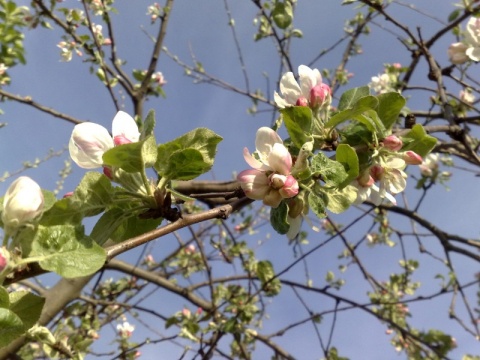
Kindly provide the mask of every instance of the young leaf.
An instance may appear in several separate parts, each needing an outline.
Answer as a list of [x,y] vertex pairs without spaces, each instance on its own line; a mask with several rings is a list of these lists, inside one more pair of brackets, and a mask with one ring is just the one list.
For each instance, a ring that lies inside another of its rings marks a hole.
[[155,126],[156,121],[155,120],[155,112],[152,108],[148,113],[142,125],[140,139],[143,140],[150,136],[153,136],[153,134]]
[[386,130],[390,132],[393,126],[397,121],[401,111],[405,105],[406,101],[403,96],[396,92],[390,92],[388,93],[381,94],[377,96],[379,101],[377,109],[377,113],[382,122],[386,129]]
[[280,110],[288,133],[292,141],[297,148],[301,148],[303,144],[307,142],[312,141],[311,131],[312,127],[312,113],[311,109],[307,107],[295,106],[296,107],[291,107]]
[[277,2],[271,14],[273,20],[277,26],[281,29],[285,29],[290,26],[293,20],[293,11],[292,6],[288,0],[284,2]]
[[170,142],[158,146],[158,157],[154,167],[160,176],[173,180],[191,180],[210,170],[213,164],[218,143],[223,139],[208,128],[198,128]]
[[310,192],[308,196],[308,200],[309,208],[315,213],[318,218],[322,218],[326,217],[326,210],[325,201],[323,197],[323,195],[314,193],[315,192]]
[[338,107],[337,107],[339,111],[345,110],[348,109],[353,108],[354,105],[359,99],[370,95],[370,91],[368,86],[364,86],[362,87],[354,88],[346,91],[343,93],[339,101]]
[[53,271],[62,276],[68,278],[90,275],[100,269],[104,264],[106,257],[104,249],[98,245],[90,238],[85,236],[79,228],[69,225],[62,225],[45,227],[40,225],[32,244],[31,257],[38,257],[40,266],[46,270]]
[[288,211],[288,207],[283,200],[277,208],[272,208],[270,212],[270,221],[275,231],[280,234],[286,234],[290,228],[290,226],[287,220]]
[[38,319],[39,319],[46,299],[36,295],[28,291],[16,291],[11,293],[10,294],[10,303],[11,301],[10,310],[12,311],[21,319],[25,327],[25,330],[27,330],[37,323]]
[[327,209],[332,212],[338,214],[343,212],[347,210],[351,204],[355,201],[357,197],[357,193],[355,187],[349,185],[341,189],[324,189],[328,200],[327,205]]
[[18,337],[25,333],[27,329],[25,327],[20,317],[10,310],[4,308],[0,308],[0,348],[6,346]]
[[327,186],[335,187],[340,185],[344,182],[348,175],[344,167],[340,162],[330,159],[323,153],[318,153],[311,159],[311,171],[313,176],[321,176],[321,180],[323,180]]
[[[369,110],[374,110],[378,105],[378,99],[374,96],[366,96],[359,99],[357,99],[355,103],[349,104],[349,108],[342,111],[340,111],[330,118],[330,119],[325,125],[326,128],[333,128],[346,121],[351,120]],[[377,127],[373,124],[365,123],[369,129],[373,131]]]
[[9,294],[7,290],[4,287],[0,286],[0,308],[6,308],[8,309],[10,307]]
[[359,160],[356,151],[350,146],[346,144],[339,144],[336,150],[336,160],[342,164],[344,168],[347,173],[347,177],[346,178],[339,187],[341,188],[347,185],[359,175]]
[[427,134],[424,129],[423,126],[419,124],[415,124],[411,130],[404,136],[402,137],[404,144],[403,150],[409,150],[413,151],[423,157],[425,157],[434,147],[436,145],[437,139]]
[[146,168],[152,167],[155,163],[157,159],[157,152],[155,140],[153,136],[150,136],[140,142],[126,144],[114,147],[103,154],[103,160],[104,164],[120,168],[127,172],[132,173],[141,172]]
[[260,280],[262,287],[265,292],[266,296],[275,296],[280,292],[281,288],[281,284],[278,278],[275,278],[275,274],[272,263],[267,260],[257,262],[256,272],[257,276]]

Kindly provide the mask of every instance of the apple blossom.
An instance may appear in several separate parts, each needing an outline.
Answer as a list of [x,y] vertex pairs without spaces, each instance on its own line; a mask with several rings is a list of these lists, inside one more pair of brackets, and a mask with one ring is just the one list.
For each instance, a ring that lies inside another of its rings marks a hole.
[[114,118],[112,124],[112,129],[113,139],[105,128],[99,124],[91,123],[84,123],[76,125],[72,133],[69,145],[70,156],[78,166],[87,169],[91,169],[101,167],[103,163],[102,157],[104,153],[115,146],[138,141],[140,136],[137,125],[132,117],[123,111],[119,111]]
[[447,51],[450,62],[454,64],[462,64],[469,60],[467,54],[466,56],[466,51],[469,47],[465,44],[460,42],[456,43],[454,43],[450,45]]
[[124,321],[123,324],[118,324],[116,328],[120,336],[124,338],[130,338],[135,328],[134,326],[130,324],[126,321]]
[[428,177],[432,176],[434,173],[438,172],[439,164],[439,156],[440,155],[431,153],[426,157],[421,165],[419,165],[420,172],[423,176]]
[[258,158],[252,156],[246,147],[244,150],[244,157],[246,161],[253,169],[245,170],[238,174],[237,178],[241,186],[247,197],[256,200],[263,200],[264,204],[274,207],[277,207],[284,198],[290,198],[298,194],[299,188],[297,180],[291,175],[292,163],[292,159],[290,154],[277,133],[273,130],[267,127],[262,127],[257,131],[255,144],[256,148],[255,154]]
[[475,100],[475,97],[471,89],[469,88],[464,89],[466,90],[461,90],[459,96],[460,100],[468,104],[472,104]]
[[372,76],[371,81],[368,85],[373,91],[379,94],[386,93],[394,90],[391,84],[391,82],[392,82],[389,74],[385,73],[381,74],[377,75],[379,76]]
[[299,79],[300,83],[297,82],[292,72],[288,72],[283,75],[280,81],[280,89],[281,95],[276,92],[274,94],[274,101],[279,108],[283,108],[291,106],[309,106],[315,109],[325,104],[331,103],[331,88],[326,84],[322,83],[322,77],[318,69],[311,69],[303,64],[298,67]]
[[413,151],[405,151],[403,154],[403,160],[409,165],[418,165],[422,164],[423,160],[423,158],[419,155]]
[[471,17],[467,24],[467,31],[465,37],[465,42],[467,43],[468,47],[465,53],[471,60],[476,61],[480,61],[480,19],[476,17]]
[[41,190],[39,186],[35,181],[28,177],[22,176],[15,180],[9,187],[5,195],[3,202],[2,221],[6,227],[18,227],[36,218],[42,213],[44,206],[44,198]]

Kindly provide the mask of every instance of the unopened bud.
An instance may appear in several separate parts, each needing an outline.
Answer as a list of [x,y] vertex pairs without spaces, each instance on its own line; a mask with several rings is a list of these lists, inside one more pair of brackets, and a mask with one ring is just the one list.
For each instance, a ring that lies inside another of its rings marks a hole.
[[402,148],[403,144],[402,140],[396,136],[394,135],[388,135],[383,141],[383,145],[388,149],[392,151],[398,151]]
[[295,105],[298,106],[308,106],[308,101],[305,97],[301,97],[299,98],[298,98]]
[[9,252],[5,249],[7,248],[2,247],[1,249],[0,247],[0,273],[7,267],[10,257]]
[[384,172],[384,170],[382,166],[378,165],[373,165],[370,169],[370,174],[376,182],[382,179]]
[[292,175],[288,175],[285,182],[284,181],[284,185],[279,191],[280,193],[283,198],[290,198],[298,194],[299,190],[299,186],[297,181]]
[[413,151],[407,151],[403,153],[403,159],[407,165],[419,165],[423,163],[423,158],[419,155]]

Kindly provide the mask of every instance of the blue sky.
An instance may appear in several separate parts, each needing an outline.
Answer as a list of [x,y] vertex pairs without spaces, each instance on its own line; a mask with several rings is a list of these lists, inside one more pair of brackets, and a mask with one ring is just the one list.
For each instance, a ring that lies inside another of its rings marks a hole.
[[[203,177],[225,180],[247,167],[242,156],[243,146],[253,149],[256,129],[271,124],[272,114],[268,111],[252,116],[245,111],[252,105],[248,99],[207,84],[194,84],[172,60],[162,53],[158,68],[166,77],[166,99],[152,99],[144,108],[155,108],[157,120],[156,136],[158,142],[168,141],[196,127],[208,127],[224,137],[213,171]],[[70,63],[60,62],[60,53],[56,45],[61,39],[56,31],[37,29],[26,34],[27,66],[19,66],[11,71],[12,84],[7,90],[13,93],[31,97],[38,102],[81,119],[100,123],[109,129],[116,111],[106,92],[95,77],[89,75],[88,66],[77,57]],[[244,84],[223,4],[220,0],[189,1],[178,0],[174,6],[165,46],[185,62],[191,63],[191,52],[209,73],[243,89]],[[50,147],[58,151],[67,144],[73,125],[51,117],[26,106],[8,102],[0,104],[5,113],[0,120],[9,124],[1,129],[0,156],[3,171],[20,169],[22,162],[44,157]],[[300,2],[295,22],[304,33],[304,38],[293,43],[291,51],[294,65],[307,64],[323,49],[332,45],[343,33],[344,20],[354,14],[353,6],[339,6],[339,2],[306,0]],[[437,185],[421,209],[421,215],[441,225],[444,230],[478,238],[478,223],[475,216],[480,210],[478,202],[472,200],[472,194],[478,195],[478,178],[469,174],[455,175],[450,182],[451,192]],[[252,22],[256,10],[246,1],[229,1],[249,74],[252,89],[260,88],[272,98],[279,67],[273,45],[267,40],[256,42],[252,40],[256,29]],[[347,312],[339,314],[334,344],[341,349],[341,355],[357,359],[374,359],[396,358],[385,334],[385,327],[360,312]],[[145,68],[152,44],[147,35],[156,33],[156,27],[150,25],[146,13],[149,2],[141,0],[116,2],[119,14],[112,17],[118,32],[116,36],[120,56],[127,61],[126,70]],[[347,68],[355,75],[349,87],[367,84],[372,76],[382,72],[384,62],[408,63],[409,57],[393,35],[373,26],[373,34],[363,41],[363,55],[353,59]],[[456,358],[465,353],[478,353],[478,344],[447,317],[449,298],[438,302],[441,310],[429,311],[428,306],[411,305],[415,324],[419,329],[438,326],[455,333],[459,346]],[[268,310],[271,320],[265,322],[265,334],[307,316],[306,311],[299,306],[290,290],[286,289],[289,300],[273,298]],[[259,259],[271,259],[278,271],[292,261],[293,252],[286,239],[265,228],[261,233],[245,240],[252,244],[265,237],[266,232],[271,233],[269,240],[257,249]],[[321,358],[321,353],[311,325],[293,331],[277,341],[300,359]],[[310,270],[318,286],[329,269],[339,274],[337,256],[344,248],[337,238],[309,260]],[[398,271],[398,246],[396,251],[383,247],[361,250],[371,271],[385,280],[392,271]],[[32,177],[44,188],[53,189],[64,160],[69,155],[65,153],[62,157],[52,159],[37,169],[28,170],[25,174]],[[398,5],[394,14],[412,26],[421,23],[423,36],[427,38],[440,26],[436,20],[427,18]],[[365,283],[353,269],[345,274],[348,286],[344,296],[355,298],[360,292],[364,300]],[[433,292],[434,275],[446,270],[431,261],[421,264],[422,280]],[[158,290],[154,298],[163,313],[178,311],[179,303],[169,294]],[[415,1],[431,15],[444,19],[451,10],[451,1],[438,1],[433,9],[422,1]],[[341,46],[313,65],[319,68],[335,68],[343,50]],[[65,184],[65,192],[72,190],[85,172],[73,163],[73,173]],[[443,67],[448,64],[446,53],[449,41],[445,40],[433,49]],[[463,281],[471,280],[475,270],[469,261],[454,263],[465,277]],[[315,312],[333,305],[323,298],[306,297]],[[409,101],[409,107],[426,109],[427,96],[415,95]],[[303,266],[298,265],[285,277],[298,280],[305,278]],[[345,215],[333,216],[334,220],[345,224],[359,214],[355,209]],[[324,234],[311,233],[306,250],[327,238]],[[156,240],[152,252],[164,253],[163,245],[172,239]],[[151,345],[141,349],[147,359],[159,352]],[[319,330],[327,335],[331,318],[326,317]],[[411,199],[419,198],[411,180],[408,195]],[[353,241],[360,241],[364,230],[350,232]],[[425,72],[417,72],[415,82],[426,83]],[[4,192],[11,181],[0,183],[0,192]],[[125,258],[134,260],[140,251],[134,251]],[[270,88],[266,88],[264,73],[270,76]],[[139,340],[144,330],[142,324],[137,324]],[[131,104],[126,100],[124,110],[131,113]],[[78,6],[76,1],[66,0],[67,6]],[[409,252],[415,253],[415,245],[409,244]],[[442,252],[432,243],[432,251]],[[172,354],[179,350],[172,346]],[[317,304],[320,298],[326,304]],[[400,227],[406,222],[398,221]]]

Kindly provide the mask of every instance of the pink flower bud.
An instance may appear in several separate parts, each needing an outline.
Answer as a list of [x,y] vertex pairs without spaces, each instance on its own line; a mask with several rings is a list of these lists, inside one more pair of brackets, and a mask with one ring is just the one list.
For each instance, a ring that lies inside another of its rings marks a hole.
[[403,144],[402,140],[396,136],[394,135],[388,135],[383,141],[383,145],[388,149],[392,151],[398,151],[402,148]]
[[72,191],[70,192],[68,192],[64,194],[63,198],[67,198],[73,196],[74,192]]
[[384,172],[384,171],[383,167],[377,164],[378,165],[373,165],[370,169],[370,174],[376,182],[382,179]]
[[191,316],[191,311],[189,309],[185,308],[183,308],[182,313],[183,316],[188,318],[189,317]]
[[298,106],[306,106],[304,107],[308,106],[308,101],[305,97],[301,96],[303,97],[298,98],[295,105]]
[[358,184],[363,187],[371,187],[374,183],[375,181],[373,177],[371,176],[369,172],[364,172],[364,173],[360,175],[357,179]]
[[113,180],[114,177],[113,174],[112,168],[107,166],[104,166],[103,169],[103,174],[108,178],[111,180]]
[[327,84],[320,83],[312,88],[310,91],[310,106],[313,108],[319,106],[321,106],[325,101],[325,100],[331,92],[330,88]]
[[108,132],[103,126],[93,123],[82,123],[75,126],[69,144],[69,149],[70,155],[74,162],[79,166],[86,169],[91,169],[100,167],[103,163],[102,155],[114,146],[113,141]]
[[8,263],[9,258],[9,254],[7,250],[3,247],[1,248],[0,249],[0,273],[5,269]]
[[403,159],[407,165],[421,165],[423,162],[423,158],[419,155],[413,151],[407,151],[403,153]]
[[22,176],[13,182],[8,189],[5,195],[3,203],[2,222],[9,227],[18,227],[33,220],[43,212],[44,204],[44,198],[41,190],[38,184],[28,177]]
[[299,186],[297,181],[292,175],[288,175],[285,182],[283,187],[279,190],[280,194],[283,198],[290,198],[297,195],[299,191]]

